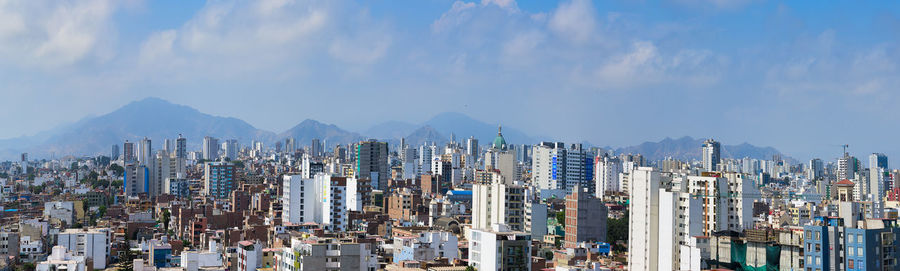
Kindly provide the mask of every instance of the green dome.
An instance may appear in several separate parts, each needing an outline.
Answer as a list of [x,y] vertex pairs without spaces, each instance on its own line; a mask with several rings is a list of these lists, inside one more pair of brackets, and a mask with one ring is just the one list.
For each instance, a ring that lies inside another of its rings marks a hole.
[[503,136],[502,135],[501,128],[503,127],[498,126],[498,133],[497,137],[493,140],[492,148],[502,150],[506,150],[507,148],[507,144]]

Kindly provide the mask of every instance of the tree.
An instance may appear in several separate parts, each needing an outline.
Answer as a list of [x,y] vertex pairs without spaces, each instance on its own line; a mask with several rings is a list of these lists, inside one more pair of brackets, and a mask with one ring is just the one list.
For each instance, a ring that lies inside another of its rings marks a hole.
[[171,215],[168,209],[164,209],[161,216],[162,216],[162,221],[165,230],[168,231],[168,227],[170,220],[170,215]]
[[244,166],[244,165],[243,161],[237,160],[235,160],[231,162],[236,168],[243,168]]
[[118,271],[133,271],[133,260],[137,258],[139,255],[135,252],[129,249],[123,253],[123,256],[120,262],[121,262],[120,267],[119,265]]
[[477,271],[477,269],[472,266],[467,266],[465,269],[465,271]]
[[107,211],[107,209],[106,205],[101,205],[98,209],[98,217],[101,218],[104,216]]
[[626,211],[622,218],[618,219],[608,219],[607,223],[608,227],[607,235],[607,239],[609,243],[613,245],[613,250],[619,252],[624,252],[627,248],[626,246],[616,245],[619,243],[627,244],[628,236],[629,212]]
[[560,212],[556,212],[556,219],[559,224],[564,227],[565,227],[565,211],[558,211]]
[[124,168],[117,164],[109,164],[111,165],[107,168],[112,171],[113,171],[116,177],[121,176],[124,172]]

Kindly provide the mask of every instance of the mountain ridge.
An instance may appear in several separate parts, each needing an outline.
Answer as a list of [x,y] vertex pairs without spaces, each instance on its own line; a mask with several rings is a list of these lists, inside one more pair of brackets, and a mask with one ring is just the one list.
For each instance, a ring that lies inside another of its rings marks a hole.
[[[348,131],[334,124],[330,124],[311,119],[305,119],[296,125],[279,133],[259,129],[239,118],[210,115],[186,105],[175,104],[159,98],[151,97],[131,102],[109,113],[92,117],[86,117],[76,122],[60,126],[29,136],[0,139],[0,158],[13,159],[22,152],[28,152],[31,157],[49,157],[54,154],[58,157],[66,155],[108,155],[112,144],[120,144],[126,140],[135,142],[145,137],[152,139],[154,149],[162,149],[163,139],[175,139],[180,133],[188,139],[188,148],[199,149],[203,136],[211,136],[223,139],[236,139],[244,145],[253,140],[260,141],[267,145],[292,137],[296,140],[297,146],[307,146],[314,137],[323,140],[327,148],[336,144],[346,144],[372,138],[383,140],[395,145],[402,136],[408,144],[415,145],[431,142],[442,144],[448,142],[451,135],[455,135],[455,140],[463,142],[470,136],[479,140],[481,146],[488,146],[497,134],[497,125],[487,123],[456,112],[442,112],[419,124],[415,124],[398,121],[388,121],[374,125],[363,133]],[[613,148],[618,153],[642,153],[648,160],[660,160],[668,156],[684,160],[699,159],[700,146],[703,140],[690,137],[673,138],[667,137],[657,142],[644,142],[637,145]],[[737,145],[723,145],[722,156],[741,158],[745,156],[756,158],[783,154],[771,147],[758,147],[745,142]],[[503,127],[502,133],[509,144],[536,144],[539,140],[513,127]]]

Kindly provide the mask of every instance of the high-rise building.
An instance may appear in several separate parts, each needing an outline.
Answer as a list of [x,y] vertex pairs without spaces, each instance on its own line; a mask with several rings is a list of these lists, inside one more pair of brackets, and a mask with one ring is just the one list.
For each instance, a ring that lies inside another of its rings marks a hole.
[[478,139],[474,138],[474,135],[466,140],[466,154],[476,160],[478,159],[479,153]]
[[663,176],[653,168],[647,167],[640,167],[630,171],[629,193],[630,200],[628,234],[628,270],[700,270],[700,250],[697,246],[697,241],[695,237],[703,235],[701,222],[702,214],[701,199],[696,197],[690,192],[683,190],[681,186],[675,186],[671,192],[661,186]]
[[319,270],[348,270],[371,271],[379,269],[378,257],[372,252],[375,250],[372,243],[357,243],[342,239],[332,238],[308,238],[297,236],[290,239],[290,247],[282,248],[280,255],[286,255],[280,259],[277,270],[284,271]]
[[804,225],[803,252],[805,259],[804,264],[807,270],[896,270],[900,269],[900,264],[897,259],[900,259],[900,244],[897,240],[896,236],[900,235],[900,227],[895,219],[868,219],[856,226],[847,226],[851,223],[840,217],[816,217],[811,225]]
[[402,174],[403,179],[416,179],[418,175],[418,166],[419,168],[418,160],[418,156],[416,148],[402,148],[400,153]]
[[294,153],[297,149],[296,142],[294,138],[292,137],[290,137],[285,139],[285,151],[288,153]]
[[564,246],[568,248],[578,247],[578,244],[584,242],[606,242],[607,228],[607,220],[608,210],[605,204],[598,198],[593,197],[587,190],[582,190],[577,185],[565,199],[565,239]]
[[209,136],[205,136],[203,140],[202,159],[210,161],[211,160],[215,160],[219,158],[219,143],[218,139]]
[[888,170],[888,159],[886,155],[881,153],[872,153],[869,157],[869,168],[876,168],[874,167],[882,168],[886,170]]
[[180,133],[179,136],[176,140],[175,149],[175,157],[178,158],[186,159],[187,157],[187,153],[186,138],[184,138]]
[[229,197],[232,191],[236,189],[238,177],[234,165],[226,162],[207,162],[205,165],[203,194],[209,196],[222,199]]
[[586,152],[582,148],[581,144],[572,144],[570,148],[566,148],[564,143],[558,142],[542,142],[533,147],[532,172],[534,185],[540,189],[544,189],[570,191],[576,186],[587,188],[594,192],[594,183],[588,179],[585,165]]
[[124,191],[126,196],[136,196],[140,194],[148,193],[150,189],[150,181],[151,177],[150,168],[141,164],[132,162],[126,164],[124,168],[124,178],[123,182],[124,186]]
[[436,145],[430,145],[426,144],[419,147],[418,156],[417,155],[418,163],[418,170],[417,175],[432,174],[432,164],[435,157],[439,156],[438,151]]
[[259,242],[255,241],[246,240],[238,242],[236,252],[238,255],[237,271],[256,271],[257,269],[262,267],[263,247]]
[[109,228],[93,228],[91,229],[67,229],[59,233],[57,239],[57,245],[62,246],[77,256],[83,256],[92,261],[92,270],[101,270],[106,269],[110,254],[110,247],[112,232]]
[[855,175],[859,170],[859,160],[845,152],[843,156],[838,159],[837,168],[835,174],[838,180],[846,180],[854,179]]
[[531,234],[519,231],[509,231],[503,224],[496,224],[490,229],[471,229],[470,238],[468,243],[469,251],[469,265],[478,270],[531,270]]
[[137,158],[139,163],[145,164],[149,164],[151,159],[153,159],[153,155],[154,155],[152,146],[152,142],[149,138],[145,138],[139,141],[138,152],[138,156]]
[[162,147],[162,151],[164,151],[169,154],[173,153],[174,151],[174,142],[171,140],[167,138],[165,138],[163,143],[164,143]]
[[120,156],[120,152],[118,144],[113,144],[111,149],[110,158],[113,161],[118,160]]
[[153,163],[151,165],[150,189],[147,192],[149,196],[154,197],[165,193],[166,189],[166,179],[171,178],[176,178],[179,171],[178,166],[177,159],[172,159],[171,154],[163,150],[161,150],[156,153]]
[[[810,180],[815,180],[824,177],[824,162],[820,159],[816,158],[809,161],[808,169],[807,174],[807,178]],[[748,173],[755,174],[755,172],[746,172]]]
[[240,147],[238,141],[235,139],[230,139],[225,141],[223,154],[224,152],[226,158],[230,160],[233,160],[238,158],[239,149]]
[[505,224],[510,229],[514,231],[523,231],[525,227],[525,188],[518,185],[508,185],[499,180],[496,176],[491,183],[481,183],[473,185],[472,191],[472,227],[479,229],[490,229],[491,225],[496,224]]
[[306,178],[300,175],[291,175],[283,177],[283,196],[282,200],[283,216],[283,222],[288,223],[299,224],[309,222],[318,223],[324,225],[326,229],[337,232],[346,230],[348,221],[347,214],[349,197],[358,195],[355,191],[351,193],[347,188],[347,182],[349,178],[333,176],[329,174],[319,174],[312,178]]
[[323,141],[317,138],[313,138],[311,141],[310,150],[310,154],[314,157],[319,157],[324,155],[324,146]]
[[124,161],[127,162],[131,162],[135,160],[136,159],[135,154],[134,142],[129,142],[126,140],[123,145],[124,155]]
[[708,139],[703,142],[702,149],[702,163],[704,171],[718,171],[718,165],[721,159],[720,152],[721,147],[720,143],[712,139]]
[[388,144],[385,142],[379,142],[373,139],[368,141],[364,141],[357,144],[356,169],[357,178],[367,178],[371,179],[373,188],[380,190],[384,190],[387,186],[387,182],[390,178],[391,174],[388,157]]
[[606,154],[595,157],[594,173],[593,171],[595,185],[594,196],[603,200],[607,192],[622,192],[623,190],[619,182],[619,175],[622,171],[622,165],[620,161],[617,157],[611,157]]

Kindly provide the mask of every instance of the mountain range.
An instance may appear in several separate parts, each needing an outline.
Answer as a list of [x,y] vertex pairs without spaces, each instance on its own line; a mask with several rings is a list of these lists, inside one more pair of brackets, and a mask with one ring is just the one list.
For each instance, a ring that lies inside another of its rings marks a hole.
[[[293,136],[299,146],[306,146],[314,138],[322,139],[329,147],[338,144],[346,144],[372,138],[386,141],[395,146],[403,137],[410,146],[431,143],[442,145],[450,141],[450,135],[454,135],[456,141],[464,142],[469,136],[478,139],[481,146],[488,146],[497,134],[498,125],[486,123],[472,118],[464,114],[452,112],[441,113],[424,122],[416,124],[398,121],[389,121],[377,124],[361,132],[347,131],[335,125],[307,119],[287,130],[280,133],[259,129],[244,121],[236,118],[208,115],[188,106],[174,104],[158,98],[146,98],[128,104],[110,113],[95,117],[88,117],[74,123],[57,127],[34,135],[0,140],[0,158],[13,159],[23,152],[28,152],[32,158],[60,157],[66,155],[108,155],[113,144],[120,144],[126,140],[137,141],[145,137],[152,139],[154,149],[161,149],[164,139],[174,139],[181,135],[188,139],[188,149],[200,149],[204,135],[224,139],[236,139],[244,145],[254,140],[263,142],[266,146]],[[639,145],[615,149],[620,153],[640,153],[652,161],[669,157],[689,160],[699,159],[702,140],[684,137],[677,139],[667,138],[659,142],[646,142]],[[735,157],[770,158],[781,153],[770,147],[758,147],[746,143],[738,145],[723,145],[722,157]],[[533,144],[541,140],[512,127],[503,127],[502,134],[509,144]]]
[[[645,142],[638,145],[615,149],[615,153],[625,153],[642,154],[648,160],[655,161],[664,159],[668,157],[685,161],[701,160],[701,146],[706,139],[685,136],[677,139],[673,139],[668,137],[658,142]],[[756,159],[770,159],[774,156],[785,156],[776,149],[771,147],[759,147],[745,143],[736,145],[728,145],[722,144],[720,152],[722,158],[734,158],[738,159],[746,157]]]

